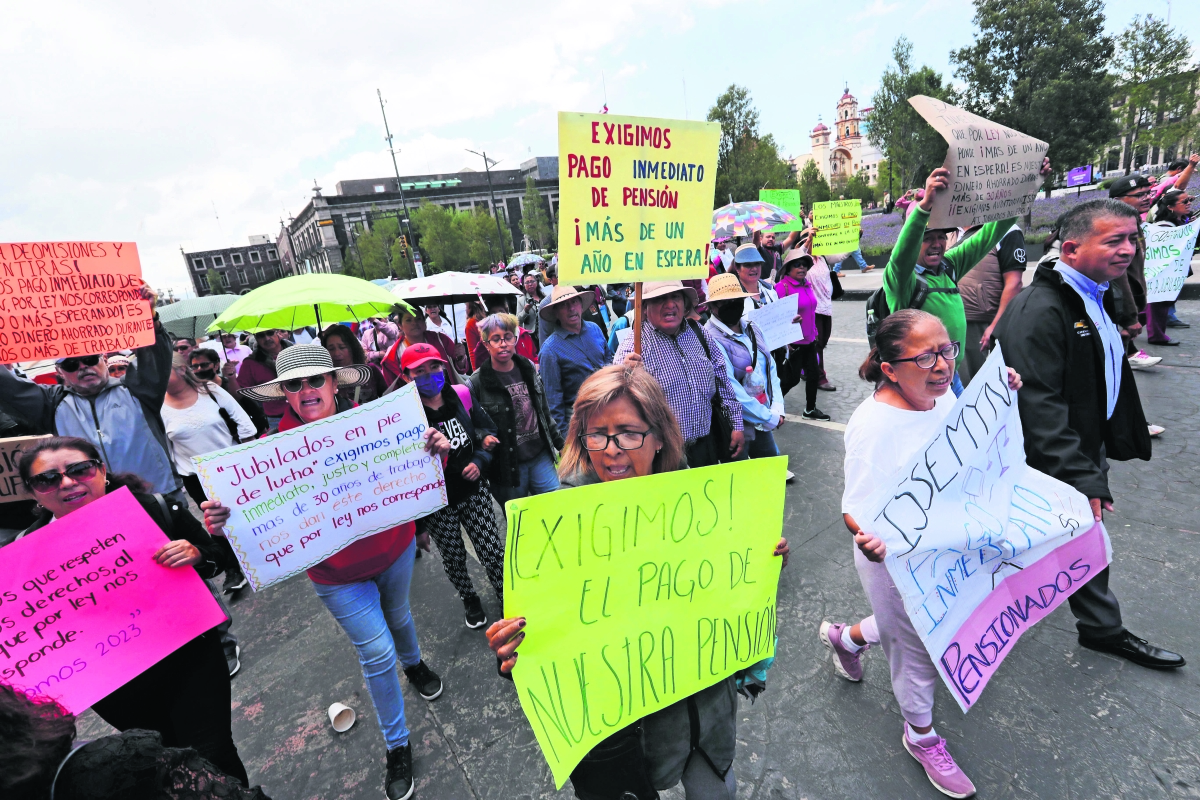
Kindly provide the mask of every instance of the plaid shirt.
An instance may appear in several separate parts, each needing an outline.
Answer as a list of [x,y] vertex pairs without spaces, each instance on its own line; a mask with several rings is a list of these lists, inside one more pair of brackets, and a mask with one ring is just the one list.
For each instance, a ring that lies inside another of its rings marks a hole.
[[[712,399],[714,391],[719,392],[734,430],[743,430],[742,409],[729,382],[724,350],[701,328],[711,359],[707,354],[691,323],[686,323],[680,335],[671,336],[660,331],[648,322],[643,322],[642,341],[642,355],[644,366],[661,385],[668,401],[678,420],[685,440],[690,443],[707,435],[710,431],[712,415]],[[627,336],[617,349],[613,363],[621,363],[633,348],[633,336]]]

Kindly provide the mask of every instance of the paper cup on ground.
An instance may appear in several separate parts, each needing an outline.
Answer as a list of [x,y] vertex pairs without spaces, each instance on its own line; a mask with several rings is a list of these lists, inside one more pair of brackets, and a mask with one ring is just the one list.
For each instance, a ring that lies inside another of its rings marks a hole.
[[328,709],[328,715],[332,726],[336,732],[341,733],[345,732],[353,726],[356,720],[356,712],[351,708],[341,703],[334,702]]

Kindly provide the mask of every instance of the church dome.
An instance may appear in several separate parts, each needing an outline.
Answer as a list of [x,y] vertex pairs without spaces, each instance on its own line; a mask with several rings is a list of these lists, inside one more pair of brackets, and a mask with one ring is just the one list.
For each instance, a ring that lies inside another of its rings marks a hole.
[[826,132],[830,129],[821,122],[818,122],[817,126],[812,129],[812,133],[815,134]]

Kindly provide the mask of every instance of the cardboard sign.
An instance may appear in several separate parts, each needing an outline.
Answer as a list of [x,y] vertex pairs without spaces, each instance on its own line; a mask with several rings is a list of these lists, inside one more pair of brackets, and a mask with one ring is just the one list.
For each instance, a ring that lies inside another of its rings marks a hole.
[[856,199],[814,203],[813,209],[813,226],[816,231],[810,253],[815,256],[830,254],[852,253],[859,248],[862,213],[861,202]]
[[141,268],[134,242],[40,242],[36,243],[0,243],[0,362],[6,363],[87,355],[148,346],[154,343],[153,312],[148,301],[141,298]]
[[0,681],[31,696],[52,697],[74,714],[80,713],[191,640],[222,622],[226,617],[198,574],[190,567],[168,568],[154,562],[151,556],[169,540],[124,487],[0,549]]
[[1112,552],[1105,529],[1094,520],[1087,498],[1070,486],[1027,466],[1016,393],[1009,389],[1001,349],[998,345],[945,419],[943,426],[873,499],[862,528],[882,538],[888,550],[884,560],[910,618],[947,686],[964,712],[970,709],[1019,637],[1109,563]]
[[1200,226],[1200,220],[1195,220],[1185,225],[1176,227],[1142,224],[1146,244],[1145,275],[1147,283],[1147,302],[1168,302],[1176,300],[1187,277]]
[[24,448],[35,442],[50,437],[47,435],[0,439],[0,504],[21,500],[33,499],[33,495],[28,489],[20,478],[17,466]]
[[792,322],[798,312],[798,295],[790,295],[781,298],[775,302],[768,303],[747,313],[746,318],[757,326],[765,338],[768,351],[773,351],[788,344],[799,341],[804,337],[801,324]]
[[584,284],[708,278],[707,248],[710,240],[720,126],[716,123],[559,112],[560,190],[558,269],[560,284]]
[[927,96],[909,97],[909,103],[947,142],[949,147],[943,166],[950,171],[950,183],[947,189],[936,194],[927,228],[967,228],[993,221],[1022,215],[1030,210],[1043,181],[1040,171],[1048,146],[1045,142]]
[[760,202],[769,203],[783,209],[797,217],[795,220],[772,227],[771,232],[788,232],[800,230],[804,230],[805,224],[802,213],[800,193],[798,189],[760,189],[759,194]]
[[610,734],[774,654],[776,621],[775,602],[782,559],[771,556],[782,532],[786,458],[776,457],[591,485],[508,502],[506,510],[509,525],[505,561],[505,617],[525,616],[526,632],[513,673],[519,700],[560,789],[583,756]]
[[448,504],[441,462],[424,452],[424,431],[429,427],[414,384],[408,384],[394,393],[343,413],[259,440],[193,458],[207,495],[233,511],[224,530],[255,591],[312,567],[356,541],[434,512]]

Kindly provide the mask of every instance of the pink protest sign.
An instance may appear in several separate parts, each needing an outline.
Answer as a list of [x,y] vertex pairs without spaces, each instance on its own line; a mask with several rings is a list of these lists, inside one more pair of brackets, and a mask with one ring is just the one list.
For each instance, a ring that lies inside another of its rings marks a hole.
[[74,714],[81,712],[198,635],[220,623],[226,617],[193,568],[166,568],[155,563],[151,557],[168,539],[126,489],[120,489],[0,549],[0,681],[32,695],[52,697]]

